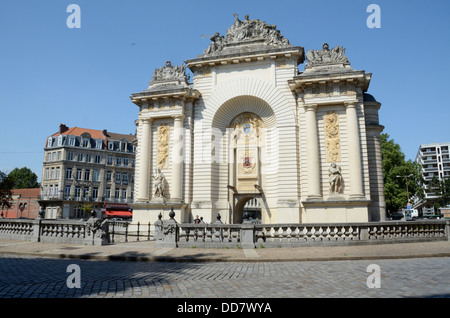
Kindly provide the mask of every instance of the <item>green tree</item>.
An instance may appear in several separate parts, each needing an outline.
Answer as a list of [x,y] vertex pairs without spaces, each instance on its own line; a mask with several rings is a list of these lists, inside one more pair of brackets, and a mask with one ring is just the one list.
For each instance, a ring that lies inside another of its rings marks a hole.
[[26,167],[22,167],[24,168],[16,168],[12,170],[9,174],[9,177],[13,180],[14,184],[14,189],[36,188],[40,186],[38,182],[37,183],[38,178],[37,175],[28,168]]
[[401,209],[406,207],[408,200],[415,198],[420,199],[424,197],[423,188],[424,181],[420,171],[420,167],[417,163],[410,160],[406,161],[400,146],[392,140],[388,134],[385,133],[381,135],[381,144],[383,164],[384,181],[386,205],[386,208],[391,214]]
[[0,171],[0,205],[2,210],[5,208],[10,208],[11,206],[12,198],[13,180],[4,172]]
[[85,203],[80,205],[80,209],[83,213],[83,218],[89,217],[90,216],[90,212],[92,211],[94,207],[93,204],[87,203]]

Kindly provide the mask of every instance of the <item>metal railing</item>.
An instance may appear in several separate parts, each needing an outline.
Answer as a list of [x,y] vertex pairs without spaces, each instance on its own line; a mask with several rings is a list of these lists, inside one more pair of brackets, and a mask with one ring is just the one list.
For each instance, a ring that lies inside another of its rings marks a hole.
[[151,230],[151,223],[146,224],[142,224],[139,222],[136,224],[131,224],[126,221],[117,221],[113,220],[108,222],[108,226],[106,232],[106,236],[108,243],[112,243],[112,244],[120,242],[140,241],[145,240],[149,241],[153,239],[153,234]]

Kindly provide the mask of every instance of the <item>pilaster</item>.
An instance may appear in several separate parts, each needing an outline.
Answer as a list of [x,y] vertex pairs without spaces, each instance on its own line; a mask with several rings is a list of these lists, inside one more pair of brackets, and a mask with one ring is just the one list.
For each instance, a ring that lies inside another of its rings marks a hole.
[[350,199],[363,199],[364,197],[363,186],[362,181],[362,168],[360,140],[360,136],[358,122],[357,109],[358,105],[357,101],[345,102],[347,120],[348,140],[348,160],[350,183]]
[[318,136],[317,121],[316,116],[317,104],[311,104],[309,105],[305,105],[306,117],[306,127],[307,149],[306,158],[307,156],[308,178],[308,193],[307,200],[318,200],[322,199],[322,196],[320,186],[321,183],[320,172],[319,138]]

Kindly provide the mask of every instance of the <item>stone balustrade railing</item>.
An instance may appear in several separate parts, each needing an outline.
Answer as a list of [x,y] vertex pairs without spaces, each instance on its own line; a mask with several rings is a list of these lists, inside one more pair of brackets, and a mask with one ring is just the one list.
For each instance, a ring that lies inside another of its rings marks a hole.
[[378,244],[376,243],[399,243],[415,241],[450,240],[450,220],[401,221],[397,222],[393,221],[382,222],[329,224],[258,224],[248,223],[227,225],[219,223],[207,224],[179,224],[171,220],[158,220],[155,224],[155,236],[157,246],[176,247],[240,247],[244,248],[265,247],[294,247],[322,245]]
[[64,243],[73,244],[96,245],[102,245],[106,243],[106,235],[105,227],[101,228],[101,223],[96,219],[92,218],[87,221],[67,220],[52,220],[38,219],[34,220],[16,219],[0,219],[0,238],[14,240],[27,240],[37,242]]
[[[361,244],[396,243],[438,240],[450,240],[450,220],[394,221],[361,223],[323,224],[256,224],[248,222],[241,224],[225,224],[218,222],[211,224],[180,224],[171,219],[164,221],[160,219],[154,223],[154,234],[150,235],[150,225],[126,227],[118,227],[106,221],[91,218],[86,221],[66,220],[48,220],[0,219],[0,238],[15,240],[25,240],[41,242],[93,245],[100,245],[127,240],[131,237],[138,241],[140,237],[147,240],[156,239],[156,246],[163,247],[231,247],[251,248],[260,247],[295,247],[321,245],[340,245]],[[118,239],[121,234],[124,238]]]

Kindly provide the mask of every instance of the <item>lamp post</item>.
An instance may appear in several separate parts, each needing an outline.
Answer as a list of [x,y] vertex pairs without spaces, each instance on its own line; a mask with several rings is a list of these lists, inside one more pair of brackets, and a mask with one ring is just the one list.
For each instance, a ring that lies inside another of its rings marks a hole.
[[405,178],[406,182],[407,199],[407,207],[408,205],[409,204],[410,204],[409,194],[408,187],[408,178],[414,175],[412,174],[408,174],[410,175],[400,176],[398,175],[395,177],[400,178]]

